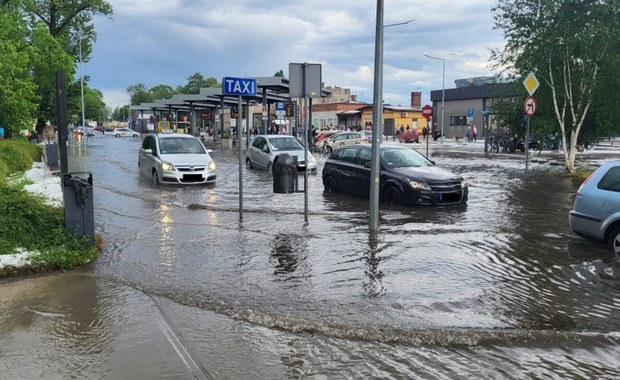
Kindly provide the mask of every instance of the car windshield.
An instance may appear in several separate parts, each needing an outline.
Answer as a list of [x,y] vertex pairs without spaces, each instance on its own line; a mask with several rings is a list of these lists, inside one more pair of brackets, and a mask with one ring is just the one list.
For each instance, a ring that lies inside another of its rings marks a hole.
[[276,138],[270,139],[270,143],[274,151],[275,150],[297,150],[304,149],[303,145],[294,137],[287,138]]
[[388,168],[405,167],[416,167],[433,166],[433,164],[425,157],[413,149],[398,149],[382,148],[380,152],[381,157],[385,164]]
[[171,138],[160,139],[160,149],[162,154],[202,154],[206,152],[203,147],[197,139],[189,138],[176,138]]

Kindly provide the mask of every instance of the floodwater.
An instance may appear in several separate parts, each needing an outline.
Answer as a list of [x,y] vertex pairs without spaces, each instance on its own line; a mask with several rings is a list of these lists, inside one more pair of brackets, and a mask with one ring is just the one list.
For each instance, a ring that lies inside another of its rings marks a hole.
[[[155,186],[137,174],[138,139],[118,139],[108,136],[70,145],[69,171],[93,173],[96,231],[106,242],[98,261],[71,272],[1,280],[0,285],[0,364],[5,378],[182,379],[276,379],[299,378],[328,379],[394,378],[449,379],[483,378],[494,379],[615,379],[620,377],[620,264],[605,248],[575,236],[569,229],[567,217],[579,182],[565,177],[561,168],[538,159],[530,163],[526,174],[523,159],[433,147],[429,154],[436,163],[466,177],[471,185],[468,205],[445,208],[381,208],[379,233],[369,234],[367,200],[341,195],[323,194],[320,173],[325,157],[319,157],[319,174],[308,176],[308,224],[304,220],[304,193],[273,194],[270,174],[243,168],[243,219],[239,211],[237,150],[213,151],[218,167],[218,182],[212,186],[189,187]],[[423,144],[412,145],[424,153]]]

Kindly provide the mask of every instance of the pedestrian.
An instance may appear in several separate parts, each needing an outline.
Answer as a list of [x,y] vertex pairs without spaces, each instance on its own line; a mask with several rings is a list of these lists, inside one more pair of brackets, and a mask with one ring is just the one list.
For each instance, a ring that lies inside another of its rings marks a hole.
[[0,139],[3,139],[5,135],[5,130],[3,126],[1,124],[0,127]]
[[472,141],[471,140],[471,132],[470,134],[471,129],[472,128],[468,127],[466,129],[466,137],[468,142]]
[[477,128],[474,124],[472,127],[473,134],[472,132],[473,136],[474,142],[477,142]]

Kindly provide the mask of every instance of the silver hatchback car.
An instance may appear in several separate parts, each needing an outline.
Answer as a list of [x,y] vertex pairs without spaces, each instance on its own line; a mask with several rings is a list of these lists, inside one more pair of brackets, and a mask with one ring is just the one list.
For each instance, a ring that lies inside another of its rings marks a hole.
[[620,160],[606,161],[589,176],[578,189],[573,208],[569,214],[569,223],[571,228],[577,235],[605,243],[611,247],[616,254],[620,254]]
[[154,184],[166,183],[175,184],[197,184],[216,183],[216,165],[209,152],[198,138],[190,135],[177,133],[150,133],[145,137],[139,150],[138,159],[139,170],[141,174],[153,180]]
[[304,171],[307,169],[309,173],[316,173],[317,167],[317,162],[315,157],[308,151],[308,161],[307,166],[304,159],[305,155],[305,147],[300,143],[298,139],[293,136],[287,135],[257,135],[252,140],[246,159],[246,166],[249,168],[257,168],[271,172],[272,166],[275,159],[279,154],[286,153],[297,159],[297,170]]

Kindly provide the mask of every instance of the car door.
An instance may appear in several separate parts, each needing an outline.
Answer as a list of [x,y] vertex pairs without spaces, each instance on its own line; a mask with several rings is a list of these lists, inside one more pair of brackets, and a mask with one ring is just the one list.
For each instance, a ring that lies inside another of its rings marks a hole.
[[358,190],[355,188],[356,184],[356,178],[355,180],[358,149],[356,148],[343,148],[338,151],[336,158],[337,162],[335,166],[337,173],[337,181],[340,191],[353,194],[358,194]]
[[262,147],[265,143],[265,139],[261,136],[256,136],[252,141],[252,142],[249,153],[249,158],[253,166],[257,168],[261,168],[260,163],[260,159],[261,161],[260,155],[262,148]]
[[356,160],[353,164],[352,168],[353,172],[352,183],[353,188],[356,194],[364,197],[368,197],[370,192],[369,190],[370,186],[371,168],[372,154],[370,149],[359,148]]
[[[141,146],[139,154],[139,169],[142,174],[146,176],[151,176],[152,160],[152,156],[156,153],[154,149],[155,149],[155,145],[154,136],[146,136]],[[144,150],[151,149],[152,154]]]

